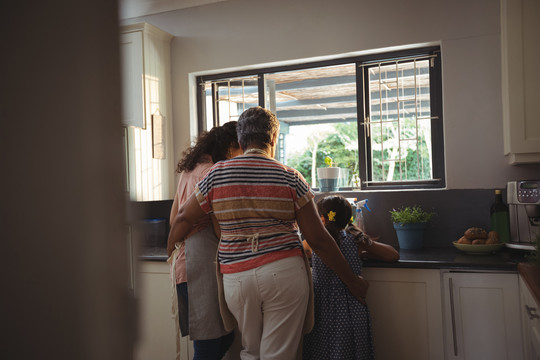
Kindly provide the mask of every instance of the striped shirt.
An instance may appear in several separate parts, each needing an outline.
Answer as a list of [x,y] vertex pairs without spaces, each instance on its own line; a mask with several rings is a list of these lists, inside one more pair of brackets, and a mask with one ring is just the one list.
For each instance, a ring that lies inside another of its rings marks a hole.
[[218,253],[221,273],[235,273],[251,269],[290,256],[302,256],[302,247],[295,218],[296,212],[310,201],[314,195],[309,186],[299,172],[272,159],[256,155],[245,155],[216,163],[207,175],[196,187],[196,195],[202,209],[207,213],[214,212],[221,229],[221,241]]

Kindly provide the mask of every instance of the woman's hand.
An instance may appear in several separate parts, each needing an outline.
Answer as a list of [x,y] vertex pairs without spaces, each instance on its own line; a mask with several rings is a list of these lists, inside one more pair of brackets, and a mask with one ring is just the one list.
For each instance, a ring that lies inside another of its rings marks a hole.
[[366,305],[367,289],[368,291],[369,286],[369,282],[362,277],[363,276],[358,275],[351,284],[346,284],[349,290],[355,298],[363,304]]

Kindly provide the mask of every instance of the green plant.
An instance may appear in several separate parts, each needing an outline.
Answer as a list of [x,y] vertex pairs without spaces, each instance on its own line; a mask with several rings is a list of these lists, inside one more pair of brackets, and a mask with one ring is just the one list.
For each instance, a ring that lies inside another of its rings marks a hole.
[[533,244],[535,248],[535,250],[530,253],[526,255],[526,257],[530,263],[532,263],[535,265],[540,266],[540,234],[538,234],[535,241],[533,241]]
[[435,216],[435,212],[429,212],[424,210],[419,206],[414,206],[410,207],[403,207],[399,209],[394,209],[390,211],[392,222],[397,223],[405,224],[412,223],[424,223],[429,221]]
[[333,165],[333,160],[330,156],[326,156],[324,160],[325,164],[329,167],[332,167]]

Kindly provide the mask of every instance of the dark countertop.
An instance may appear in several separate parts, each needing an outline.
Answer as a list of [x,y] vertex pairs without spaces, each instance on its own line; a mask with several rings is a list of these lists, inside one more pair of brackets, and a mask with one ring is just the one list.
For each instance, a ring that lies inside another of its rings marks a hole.
[[152,261],[160,261],[164,262],[167,261],[167,252],[166,247],[142,247],[139,251],[139,260]]
[[[417,250],[411,250],[399,249],[400,255],[400,261],[393,263],[389,263],[372,260],[365,260],[362,264],[366,267],[405,268],[442,269],[463,270],[518,271],[517,263],[525,262],[524,252],[520,250],[508,249],[504,248],[500,251],[493,254],[477,255],[472,255],[466,254],[452,247],[434,248],[427,247]],[[149,261],[167,261],[167,255],[165,247],[150,247],[141,249],[139,259]]]
[[[364,260],[363,267],[400,268],[441,269],[449,269],[455,271],[502,271],[519,272],[525,281],[540,306],[540,268],[528,264],[525,257],[526,252],[520,250],[505,248],[495,253],[490,254],[474,255],[464,253],[453,247],[431,248],[428,247],[417,250],[412,250],[398,249],[400,256],[400,260],[394,263],[390,263],[372,260]],[[140,249],[140,254],[139,259],[146,261],[161,261],[163,262],[167,260],[167,253],[165,247],[148,247]]]
[[506,271],[517,271],[517,264],[525,261],[524,252],[520,250],[509,249],[505,248],[495,253],[487,254],[467,254],[453,247],[433,248],[426,247],[418,250],[411,250],[399,249],[400,259],[397,263],[389,263],[372,260],[366,260],[362,263],[364,267],[405,268],[441,269],[462,270],[472,271],[477,270]]
[[524,281],[527,285],[537,304],[540,308],[540,267],[534,265],[529,263],[519,263],[518,266],[518,270]]

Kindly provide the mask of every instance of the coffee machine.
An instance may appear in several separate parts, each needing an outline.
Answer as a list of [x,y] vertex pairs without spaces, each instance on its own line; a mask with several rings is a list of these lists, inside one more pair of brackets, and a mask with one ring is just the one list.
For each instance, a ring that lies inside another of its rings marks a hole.
[[511,241],[505,245],[511,248],[530,250],[534,250],[533,242],[540,233],[540,180],[521,180],[508,182],[507,187],[507,201],[509,208],[510,225]]

